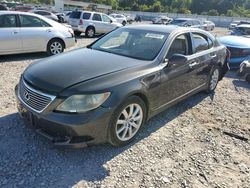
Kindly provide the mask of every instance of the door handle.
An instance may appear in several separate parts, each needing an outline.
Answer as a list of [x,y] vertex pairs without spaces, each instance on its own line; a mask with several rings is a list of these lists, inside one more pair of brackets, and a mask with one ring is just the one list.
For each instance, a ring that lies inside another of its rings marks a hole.
[[212,57],[210,58],[216,58],[218,56],[215,54],[210,56]]
[[51,32],[51,30],[49,29],[45,30],[48,32]]
[[12,34],[18,34],[18,31],[13,31]]
[[199,64],[198,62],[191,62],[193,63],[189,64],[189,67],[192,68]]

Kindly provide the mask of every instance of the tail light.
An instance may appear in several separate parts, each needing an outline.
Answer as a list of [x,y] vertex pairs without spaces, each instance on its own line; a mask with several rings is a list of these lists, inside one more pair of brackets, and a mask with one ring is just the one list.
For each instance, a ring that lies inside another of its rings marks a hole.
[[79,25],[83,25],[83,20],[81,19],[80,18]]

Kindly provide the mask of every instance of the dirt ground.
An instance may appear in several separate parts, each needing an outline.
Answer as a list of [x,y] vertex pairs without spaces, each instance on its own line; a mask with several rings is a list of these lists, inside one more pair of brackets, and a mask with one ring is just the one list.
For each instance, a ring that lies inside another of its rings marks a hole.
[[[185,187],[203,188],[201,187],[250,188],[250,84],[238,77],[235,72],[230,71],[219,84],[214,94],[209,95],[204,93],[200,93],[174,106],[151,119],[145,126],[134,142],[127,146],[119,148],[112,147],[107,144],[76,150],[57,149],[50,142],[38,135],[31,129],[26,127],[17,113],[14,94],[14,88],[25,68],[34,61],[46,57],[43,53],[31,54],[5,56],[0,57],[0,166],[0,187],[73,187],[77,188],[88,187]],[[80,37],[76,47],[82,47],[94,40]],[[228,33],[227,29],[218,28],[212,32],[220,36]]]

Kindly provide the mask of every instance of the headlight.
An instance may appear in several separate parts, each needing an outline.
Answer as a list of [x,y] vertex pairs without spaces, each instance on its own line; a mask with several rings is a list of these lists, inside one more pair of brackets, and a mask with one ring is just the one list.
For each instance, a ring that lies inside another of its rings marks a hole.
[[110,95],[110,92],[105,92],[107,93],[88,95],[73,95],[69,97],[56,108],[57,111],[67,112],[76,113],[84,112],[89,111],[95,109],[104,103]]

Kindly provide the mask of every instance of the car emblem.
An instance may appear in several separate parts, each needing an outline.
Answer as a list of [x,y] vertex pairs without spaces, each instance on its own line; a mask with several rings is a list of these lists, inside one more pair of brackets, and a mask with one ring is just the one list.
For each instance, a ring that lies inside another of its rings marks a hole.
[[28,92],[26,91],[25,90],[24,95],[25,98],[28,102],[30,100],[30,96]]

